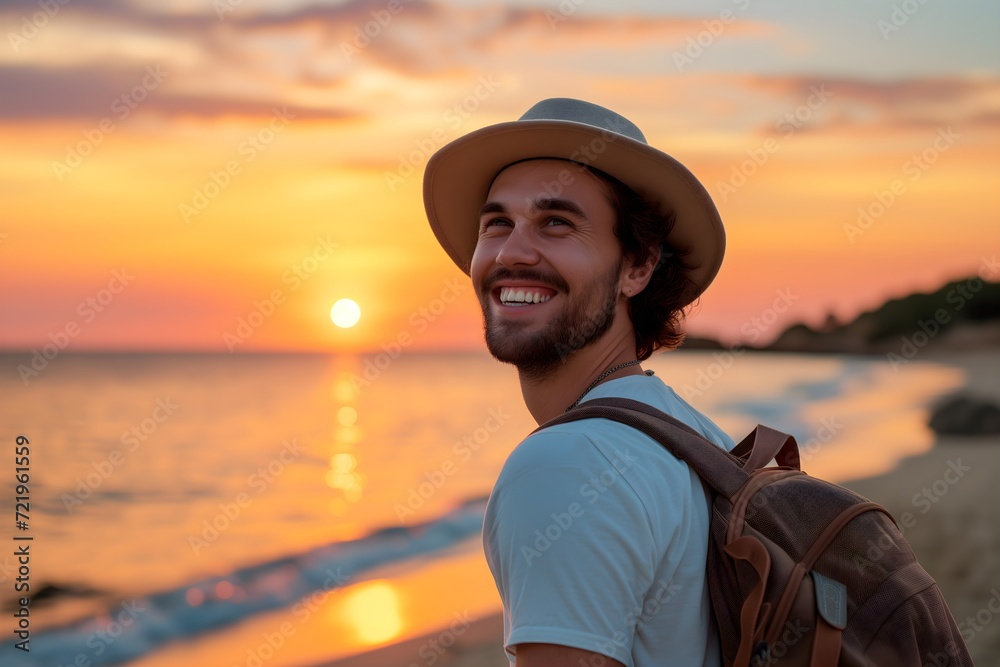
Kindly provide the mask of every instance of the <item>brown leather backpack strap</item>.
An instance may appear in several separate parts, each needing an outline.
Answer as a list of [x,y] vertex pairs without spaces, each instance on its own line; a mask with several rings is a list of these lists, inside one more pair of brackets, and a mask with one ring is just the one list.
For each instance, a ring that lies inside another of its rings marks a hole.
[[795,565],[776,606],[772,621],[765,636],[775,641],[791,610],[803,580],[812,569],[820,556],[840,533],[848,523],[865,512],[879,511],[891,516],[883,507],[871,502],[863,502],[850,507],[839,514],[827,525],[803,557],[801,561]]
[[745,600],[740,613],[740,643],[733,665],[749,665],[754,650],[762,635],[762,614],[763,600],[771,565],[770,554],[757,538],[744,536],[726,545],[725,552],[734,559],[747,562],[754,570],[757,576],[757,583]]
[[843,631],[826,622],[823,616],[818,616],[814,634],[812,651],[810,667],[836,667],[839,663]]
[[765,466],[773,459],[781,466],[800,469],[800,458],[796,441],[790,434],[784,433],[763,425],[758,424],[752,432],[732,450],[733,455],[745,460],[743,467],[748,473]]
[[628,425],[645,433],[658,442],[676,457],[686,462],[712,489],[728,498],[734,497],[740,487],[749,479],[749,475],[741,469],[742,462],[720,446],[707,440],[686,424],[644,403],[625,398],[606,398],[590,400],[542,425],[533,432],[559,424],[581,419],[604,418]]

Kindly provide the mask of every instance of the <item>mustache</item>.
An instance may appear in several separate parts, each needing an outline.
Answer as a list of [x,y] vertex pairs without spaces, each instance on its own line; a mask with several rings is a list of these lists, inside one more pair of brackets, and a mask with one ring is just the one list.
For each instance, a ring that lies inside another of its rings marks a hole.
[[533,282],[551,287],[559,291],[568,292],[569,288],[566,282],[556,274],[545,274],[540,271],[528,269],[512,270],[505,267],[500,267],[482,281],[480,288],[482,294],[488,294],[498,282],[506,280],[520,280]]

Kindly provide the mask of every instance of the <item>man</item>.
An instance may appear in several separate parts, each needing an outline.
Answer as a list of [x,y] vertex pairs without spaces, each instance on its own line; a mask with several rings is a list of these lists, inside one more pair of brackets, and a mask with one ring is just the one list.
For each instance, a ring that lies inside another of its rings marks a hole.
[[[540,102],[517,121],[480,129],[442,148],[427,164],[424,186],[425,207],[433,230],[450,257],[470,276],[482,306],[487,347],[498,360],[517,366],[525,405],[539,424],[584,401],[599,397],[626,397],[643,401],[682,420],[722,447],[733,448],[733,441],[662,382],[638,366],[656,349],[676,347],[682,337],[679,327],[683,310],[712,282],[725,252],[722,223],[708,193],[682,164],[648,145],[636,125],[608,109],[579,100],[555,99]],[[646,435],[618,423],[597,419],[561,424],[528,437],[510,455],[491,495],[484,522],[484,550],[504,605],[506,654],[517,667],[627,665],[718,665],[720,660],[705,579],[709,517],[708,497],[695,473]]]

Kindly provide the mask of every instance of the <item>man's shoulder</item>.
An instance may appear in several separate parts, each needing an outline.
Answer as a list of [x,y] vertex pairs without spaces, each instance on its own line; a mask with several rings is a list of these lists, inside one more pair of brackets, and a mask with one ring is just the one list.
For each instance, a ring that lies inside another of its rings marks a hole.
[[586,465],[588,461],[599,459],[602,455],[593,438],[593,430],[587,428],[587,423],[601,422],[606,420],[589,419],[552,426],[528,435],[511,453],[504,466],[504,472],[508,474],[524,469],[529,470],[543,468],[569,466],[578,467]]
[[[560,480],[573,480],[582,475],[587,479],[615,471],[639,489],[645,489],[654,494],[672,493],[683,487],[690,473],[686,465],[671,454],[659,443],[641,431],[612,420],[596,418],[578,420],[545,428],[526,437],[509,455],[497,481],[498,487],[504,487],[514,482],[541,479],[547,484]],[[611,382],[589,395],[588,399],[615,396],[631,398],[652,406],[690,426],[710,441],[727,449],[732,449],[733,441],[709,419],[685,402],[669,387],[655,377],[633,376]]]
[[637,476],[651,476],[662,482],[678,475],[687,476],[687,467],[648,435],[618,422],[597,418],[579,420],[549,427],[525,438],[509,455],[498,480],[501,485],[528,475],[550,481],[558,479],[576,479],[587,480],[612,475],[630,480]]
[[735,444],[732,438],[708,417],[682,398],[670,387],[657,377],[631,376],[607,384],[607,386],[594,391],[582,404],[595,398],[617,397],[628,398],[645,403],[659,410],[689,426],[708,440],[728,450]]

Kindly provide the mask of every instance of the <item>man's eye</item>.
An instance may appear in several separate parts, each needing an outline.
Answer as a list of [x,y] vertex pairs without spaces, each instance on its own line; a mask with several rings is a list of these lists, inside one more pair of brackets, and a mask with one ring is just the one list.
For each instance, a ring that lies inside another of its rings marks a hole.
[[482,223],[482,228],[486,229],[493,226],[509,226],[512,224],[507,218],[499,217],[484,220]]
[[564,225],[571,226],[571,223],[565,219],[560,217],[550,217],[547,221],[547,225]]

